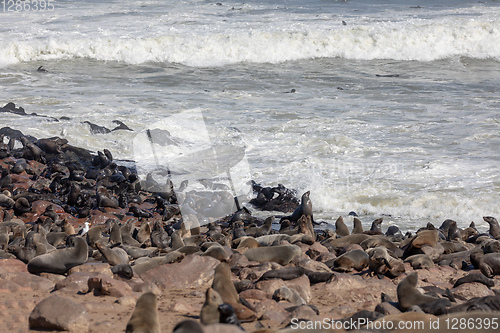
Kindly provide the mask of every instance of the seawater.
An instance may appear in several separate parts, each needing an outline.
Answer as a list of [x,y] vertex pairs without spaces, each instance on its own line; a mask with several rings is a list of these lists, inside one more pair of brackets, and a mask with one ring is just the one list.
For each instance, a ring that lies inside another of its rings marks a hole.
[[[0,33],[0,105],[11,101],[31,112],[70,120],[53,121],[39,117],[2,114],[1,124],[38,137],[61,136],[74,144],[95,151],[108,148],[117,158],[146,161],[154,167],[154,158],[147,159],[133,144],[139,134],[170,117],[195,110],[203,115],[204,126],[212,141],[221,145],[236,144],[244,147],[248,168],[243,175],[265,185],[283,184],[302,193],[310,189],[316,219],[332,223],[340,215],[355,211],[368,228],[373,218],[384,216],[383,228],[395,224],[406,230],[414,230],[428,222],[438,225],[447,218],[455,219],[462,228],[474,220],[481,230],[487,230],[481,216],[500,216],[500,181],[499,170],[500,124],[498,90],[500,86],[500,4],[495,1],[373,1],[194,1],[82,1],[53,1],[54,9],[50,11],[1,12]],[[117,131],[107,134],[92,134],[85,120],[113,129],[113,119],[122,121],[135,131]],[[201,132],[192,132],[190,140],[196,143]],[[48,73],[35,71],[42,64]]]

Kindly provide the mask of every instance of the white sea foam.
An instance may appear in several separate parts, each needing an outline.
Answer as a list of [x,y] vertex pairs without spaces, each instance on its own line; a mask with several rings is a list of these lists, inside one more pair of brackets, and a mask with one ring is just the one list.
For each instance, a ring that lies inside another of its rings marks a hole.
[[[409,19],[400,21],[373,21],[356,20],[348,26],[341,26],[335,21],[280,24],[273,21],[271,25],[260,25],[249,28],[243,24],[217,24],[209,27],[189,29],[165,29],[160,20],[146,30],[138,25],[144,21],[130,23],[138,30],[133,34],[128,26],[118,25],[115,31],[108,29],[65,31],[61,24],[61,30],[52,31],[32,29],[14,39],[2,37],[2,48],[0,52],[0,66],[23,62],[44,61],[48,60],[82,58],[138,64],[149,62],[176,63],[192,66],[219,66],[236,63],[278,63],[295,60],[334,57],[362,60],[382,59],[428,61],[453,57],[465,57],[481,59],[490,58],[500,60],[500,18],[492,13],[488,16],[472,17],[451,17],[432,19]],[[112,26],[112,21],[104,23],[107,28]],[[286,23],[290,19],[284,17]]]

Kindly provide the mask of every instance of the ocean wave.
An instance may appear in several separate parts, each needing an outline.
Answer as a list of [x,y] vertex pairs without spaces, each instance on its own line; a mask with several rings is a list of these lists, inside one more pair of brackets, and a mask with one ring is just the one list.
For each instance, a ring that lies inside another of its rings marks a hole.
[[41,38],[35,36],[21,40],[3,40],[4,47],[0,51],[0,66],[24,62],[79,58],[87,58],[104,61],[114,61],[136,64],[151,62],[158,63],[177,63],[189,66],[202,67],[220,66],[238,63],[278,63],[296,60],[335,57],[357,60],[389,59],[403,61],[431,61],[453,57],[486,58],[500,60],[500,20],[484,20],[456,19],[430,20],[418,20],[399,22],[382,22],[338,28],[330,28],[309,26],[300,30],[244,30],[239,29],[205,32],[194,31],[182,34],[164,34],[156,36],[133,37],[115,36],[98,36],[94,37],[57,34]]

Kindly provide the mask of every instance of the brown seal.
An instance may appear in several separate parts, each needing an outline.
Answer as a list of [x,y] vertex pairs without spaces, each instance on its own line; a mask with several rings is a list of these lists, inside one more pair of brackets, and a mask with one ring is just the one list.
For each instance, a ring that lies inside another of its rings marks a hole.
[[394,278],[405,272],[404,264],[401,260],[394,258],[390,256],[386,248],[382,246],[378,246],[380,247],[371,248],[366,251],[369,255],[370,259],[369,267],[371,271],[378,275],[385,275],[390,278]]
[[500,274],[500,253],[487,253],[481,258],[479,266],[480,270],[486,277],[491,278],[495,276]]
[[251,310],[240,303],[240,299],[235,287],[232,281],[232,274],[230,268],[227,264],[222,262],[216,267],[213,281],[212,288],[219,293],[224,303],[228,303],[233,307],[238,318],[243,321],[250,321],[255,319],[255,314]]
[[109,264],[112,266],[124,264],[129,264],[129,259],[128,255],[124,249],[118,247],[112,248],[111,248],[107,246],[96,243],[96,247],[101,253]]
[[417,254],[408,257],[403,261],[406,263],[410,263],[413,269],[426,269],[434,267],[434,263],[433,261],[428,255],[424,254]]
[[495,239],[500,239],[500,227],[498,222],[495,217],[487,216],[482,219],[490,225],[489,232]]
[[232,277],[230,267],[225,263],[220,263],[216,268],[213,282],[212,287],[222,298],[223,302],[231,304],[239,303],[239,296],[236,290],[232,281]]
[[402,308],[406,310],[407,309],[414,305],[421,305],[427,303],[431,303],[439,299],[438,298],[425,295],[420,292],[417,288],[418,279],[418,275],[415,271],[407,276],[398,284],[397,289],[397,294],[399,303]]
[[310,199],[310,191],[307,191],[302,195],[301,202],[300,206],[296,209],[288,219],[293,222],[296,222],[302,215],[311,216],[312,221],[313,220],[313,216],[312,203]]
[[361,271],[366,268],[369,264],[369,256],[364,250],[356,249],[343,254],[336,259],[333,264],[333,270],[344,272],[349,272],[353,270]]
[[128,333],[161,333],[160,326],[158,316],[156,295],[151,292],[147,292],[142,295],[138,299],[133,313],[130,319],[127,324],[125,332]]
[[86,262],[88,258],[88,247],[85,239],[78,237],[70,237],[68,240],[73,246],[63,249],[56,250],[52,252],[41,255],[34,258],[28,262],[27,268],[30,273],[35,274],[45,272],[49,273],[62,274],[66,273],[72,267],[80,265]]
[[292,260],[302,254],[300,247],[296,245],[283,245],[279,246],[266,246],[255,248],[249,249],[243,253],[250,261],[267,262],[276,262],[282,265],[286,265]]
[[362,223],[357,217],[354,217],[353,220],[353,225],[352,234],[362,234],[364,232],[363,228]]
[[335,230],[337,235],[342,237],[345,236],[349,235],[350,233],[346,225],[345,224],[342,216],[339,216],[335,223]]
[[208,288],[205,295],[206,296],[205,301],[201,310],[200,315],[200,321],[203,325],[207,325],[221,322],[220,321],[220,314],[218,308],[218,306],[224,303],[219,293],[212,288]]

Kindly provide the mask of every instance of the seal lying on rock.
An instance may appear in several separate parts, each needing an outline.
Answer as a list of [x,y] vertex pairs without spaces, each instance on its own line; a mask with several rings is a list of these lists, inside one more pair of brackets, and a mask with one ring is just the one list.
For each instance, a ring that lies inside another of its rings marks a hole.
[[248,259],[252,261],[265,262],[276,262],[282,265],[286,265],[292,260],[302,254],[300,247],[296,245],[283,245],[281,246],[269,246],[254,248],[249,249],[243,253]]
[[86,262],[88,258],[88,247],[85,239],[78,237],[70,237],[67,242],[73,245],[72,246],[45,254],[36,257],[29,261],[27,267],[28,271],[33,274],[38,274],[44,272],[58,274],[64,274],[71,268],[75,266],[80,265]]

